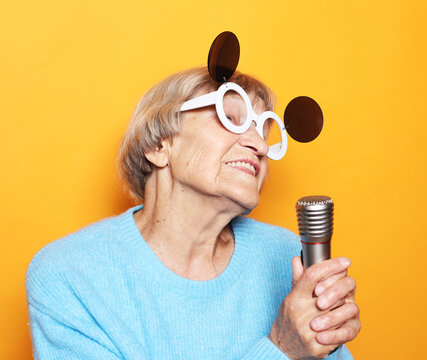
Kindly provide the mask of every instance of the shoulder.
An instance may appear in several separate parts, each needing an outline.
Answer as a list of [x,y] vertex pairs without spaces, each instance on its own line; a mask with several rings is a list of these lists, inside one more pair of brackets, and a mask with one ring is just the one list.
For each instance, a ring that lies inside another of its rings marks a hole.
[[239,216],[233,220],[233,227],[237,227],[242,230],[256,242],[262,242],[277,243],[281,244],[286,243],[292,246],[299,246],[300,243],[299,236],[293,232],[285,228],[279,226],[261,222],[247,217]]
[[251,277],[255,276],[260,286],[265,288],[266,292],[271,294],[277,306],[276,311],[284,296],[291,290],[292,274],[292,258],[300,255],[301,249],[301,243],[299,237],[291,231],[282,227],[260,222],[249,218],[239,217],[236,222],[233,219],[233,230],[235,224],[237,229],[236,242],[240,240],[240,247],[244,247],[247,255],[246,263],[251,264],[246,269],[246,276]]
[[299,255],[301,248],[299,236],[287,229],[282,227],[262,222],[246,217],[239,217],[233,220],[233,228],[235,227],[244,234],[245,238],[249,240],[254,247],[254,251],[260,250],[258,251],[273,253],[277,252],[283,255],[285,253],[291,256]]
[[101,273],[103,269],[107,269],[109,265],[120,250],[120,218],[124,216],[127,212],[118,216],[110,217],[89,225],[74,233],[68,235],[49,244],[44,247],[34,256],[29,265],[26,276],[26,284],[27,295],[29,299],[36,299],[50,293],[60,294],[66,289],[72,289],[75,282],[89,277],[88,282],[94,281],[90,276]]
[[50,243],[37,252],[30,263],[28,271],[30,275],[40,267],[52,267],[59,268],[72,264],[75,257],[82,259],[89,257],[99,250],[102,243],[114,237],[115,228],[116,226],[114,218],[108,218],[89,225],[77,231]]

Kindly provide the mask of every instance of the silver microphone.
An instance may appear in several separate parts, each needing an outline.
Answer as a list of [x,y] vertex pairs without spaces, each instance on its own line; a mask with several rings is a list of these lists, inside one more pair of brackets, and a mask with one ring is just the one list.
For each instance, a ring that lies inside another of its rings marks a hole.
[[331,198],[327,196],[309,196],[299,199],[296,205],[299,233],[301,238],[302,248],[302,259],[305,269],[313,264],[330,258],[330,245],[333,229],[333,202]]

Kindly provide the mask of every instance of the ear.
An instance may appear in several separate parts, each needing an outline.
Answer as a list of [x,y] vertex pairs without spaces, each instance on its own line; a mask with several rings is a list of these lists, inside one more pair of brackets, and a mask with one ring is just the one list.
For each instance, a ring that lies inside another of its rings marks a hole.
[[160,168],[163,168],[167,166],[169,162],[169,140],[166,139],[162,140],[161,145],[152,150],[149,151],[145,153],[145,157],[154,165]]

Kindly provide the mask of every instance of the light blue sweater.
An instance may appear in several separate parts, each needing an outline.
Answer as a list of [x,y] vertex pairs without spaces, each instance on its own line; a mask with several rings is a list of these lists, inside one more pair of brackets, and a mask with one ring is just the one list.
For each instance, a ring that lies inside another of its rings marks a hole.
[[[261,223],[248,218],[238,217],[231,222],[235,237],[235,251],[229,264],[221,275],[210,281],[194,281],[180,277],[163,265],[142,237],[133,219],[133,213],[142,207],[137,206],[118,216],[106,219],[49,244],[36,255],[29,266],[26,284],[34,357],[43,360],[79,360],[216,359],[257,359],[282,360],[289,359],[267,337],[282,301],[291,289],[291,258],[300,253],[300,243],[296,235],[285,229]],[[344,345],[328,359],[353,359]]]

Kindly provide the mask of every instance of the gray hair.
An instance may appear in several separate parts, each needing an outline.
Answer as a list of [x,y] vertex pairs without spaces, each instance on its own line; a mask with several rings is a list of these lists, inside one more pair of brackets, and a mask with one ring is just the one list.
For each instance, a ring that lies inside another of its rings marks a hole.
[[[126,185],[132,198],[139,203],[144,200],[146,181],[154,166],[145,158],[145,153],[155,149],[161,145],[161,141],[167,138],[171,139],[180,132],[181,125],[180,116],[180,108],[184,102],[200,94],[215,91],[220,85],[211,79],[205,66],[190,69],[171,75],[153,87],[141,98],[134,111],[120,147],[117,159],[119,177]],[[275,99],[271,90],[264,84],[251,76],[236,71],[229,81],[236,83],[248,93],[260,98],[263,102],[266,110],[274,111]]]

